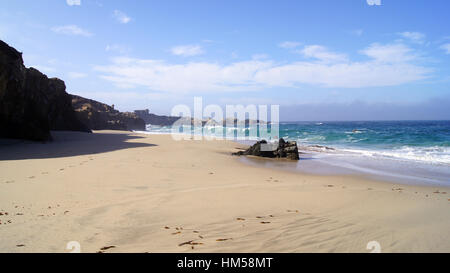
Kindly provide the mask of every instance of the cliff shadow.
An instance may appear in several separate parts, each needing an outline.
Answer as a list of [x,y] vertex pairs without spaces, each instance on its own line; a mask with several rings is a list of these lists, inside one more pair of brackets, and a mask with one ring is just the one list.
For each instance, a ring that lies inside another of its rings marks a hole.
[[41,159],[52,158],[58,158],[85,155],[97,154],[126,149],[146,147],[153,147],[158,145],[142,142],[137,142],[134,140],[147,139],[144,137],[123,133],[105,132],[87,133],[79,132],[51,131],[53,141],[45,142],[36,142],[20,140],[0,139],[0,161],[7,160]]

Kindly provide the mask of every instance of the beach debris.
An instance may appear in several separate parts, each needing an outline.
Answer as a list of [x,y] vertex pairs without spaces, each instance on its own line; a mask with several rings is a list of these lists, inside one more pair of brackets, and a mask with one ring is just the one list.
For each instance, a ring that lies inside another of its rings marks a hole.
[[261,219],[265,217],[262,216],[256,216],[257,219]]
[[218,239],[215,241],[221,242],[225,241],[232,240],[232,238],[220,238],[222,239]]
[[259,222],[262,224],[270,224],[272,222],[261,221],[263,222]]
[[31,179],[34,179],[36,177],[34,176],[31,176],[27,178]]
[[195,240],[189,240],[191,241],[184,242],[179,244],[178,246],[181,246],[179,247],[186,245],[192,245],[190,246],[199,245],[203,245],[203,243],[195,242],[193,241]]
[[298,213],[300,211],[296,210],[287,210],[287,212],[293,212]]
[[269,217],[273,218],[274,216],[273,215],[269,215]]
[[69,211],[64,211],[64,215],[65,214],[69,213]]
[[293,160],[299,160],[299,156],[297,144],[295,141],[290,141],[286,142],[282,137],[278,142],[273,143],[269,143],[265,140],[258,141],[255,144],[244,151],[239,151],[232,154],[238,156],[247,155],[263,157],[274,158],[285,158]]
[[201,239],[205,238],[203,236],[199,235],[199,238]]
[[326,187],[334,187],[334,185],[333,185],[329,184],[331,185],[326,185]]
[[176,232],[172,233],[172,235],[182,234],[181,233],[181,231]]
[[440,191],[438,190],[432,193],[436,194],[440,194]]
[[171,228],[167,226],[163,227],[166,229],[170,229]]
[[110,246],[106,246],[101,248],[100,251],[104,251],[110,249],[115,248],[117,247],[112,245]]
[[16,213],[17,216],[21,216],[25,214],[22,213]]
[[238,218],[235,219],[238,221],[245,221],[245,219],[243,218],[238,217]]
[[19,244],[17,245],[15,246],[17,247],[25,247],[25,244]]

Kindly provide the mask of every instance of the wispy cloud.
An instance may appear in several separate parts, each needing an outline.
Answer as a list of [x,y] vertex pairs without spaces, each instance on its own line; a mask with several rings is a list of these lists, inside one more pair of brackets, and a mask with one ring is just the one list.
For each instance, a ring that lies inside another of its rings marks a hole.
[[335,53],[328,50],[326,47],[318,45],[307,45],[309,46],[305,46],[303,49],[296,51],[299,53],[303,55],[304,57],[316,59],[323,62],[346,62],[348,57],[344,54]]
[[367,48],[361,51],[361,53],[370,57],[376,62],[387,63],[405,63],[413,60],[418,57],[414,54],[412,49],[403,44],[385,44],[385,45],[374,43]]
[[194,56],[203,54],[204,52],[202,47],[198,45],[179,45],[181,46],[176,46],[171,48],[171,51],[173,55],[183,56],[187,57],[188,56]]
[[[342,57],[346,55],[324,51],[324,47],[304,47],[305,53],[315,59],[310,61],[295,62],[279,64],[269,59],[241,61],[223,65],[217,63],[199,62],[189,62],[185,64],[172,64],[162,60],[123,58],[114,58],[110,65],[94,67],[96,71],[101,72],[101,78],[112,82],[120,87],[145,87],[151,90],[163,91],[173,93],[239,91],[254,91],[277,87],[297,87],[305,85],[333,88],[360,88],[402,85],[427,78],[433,70],[410,62],[416,58],[412,51],[404,45],[386,45],[374,44],[359,52],[370,59],[366,61],[351,61]],[[401,57],[393,58],[394,54],[400,54]]]
[[125,24],[129,23],[132,19],[132,18],[128,16],[128,15],[123,12],[119,10],[114,10],[113,15],[115,19],[119,22],[123,24]]
[[126,54],[130,52],[131,51],[130,47],[124,45],[116,44],[110,44],[105,47],[105,51],[110,52],[115,52],[121,54]]
[[76,25],[67,25],[63,26],[56,26],[50,29],[54,32],[59,34],[70,35],[84,36],[87,37],[93,36],[94,35],[90,32],[81,28]]
[[81,0],[66,0],[67,5],[72,6],[80,6],[81,4]]
[[412,42],[419,44],[423,44],[425,41],[425,39],[426,35],[422,33],[418,32],[403,32],[398,34],[400,35],[400,36],[409,40]]
[[277,45],[279,46],[279,47],[287,49],[292,49],[297,47],[301,45],[301,43],[299,42],[287,41],[285,41]]
[[450,43],[449,43],[442,45],[440,48],[444,50],[445,50],[446,54],[450,54]]

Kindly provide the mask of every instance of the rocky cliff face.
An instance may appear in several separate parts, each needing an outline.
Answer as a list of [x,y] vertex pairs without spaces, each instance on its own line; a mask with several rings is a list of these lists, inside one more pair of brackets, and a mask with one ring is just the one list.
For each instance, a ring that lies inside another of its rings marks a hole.
[[126,112],[119,112],[112,107],[94,100],[88,99],[76,95],[72,95],[72,104],[75,110],[77,117],[88,127],[93,130],[145,130],[145,122],[134,113]]
[[35,69],[31,68],[27,69],[23,63],[22,54],[2,41],[0,39],[0,137],[15,138],[46,141],[51,139],[50,130],[65,130],[90,132],[91,131],[81,122],[77,118],[71,104],[71,96],[65,92],[66,87],[63,81],[55,78],[50,79],[45,75]]
[[135,110],[134,113],[144,120],[146,124],[156,125],[165,126],[170,126],[176,121],[180,119],[180,117],[166,116],[161,116],[149,113],[149,112],[148,108],[144,110]]

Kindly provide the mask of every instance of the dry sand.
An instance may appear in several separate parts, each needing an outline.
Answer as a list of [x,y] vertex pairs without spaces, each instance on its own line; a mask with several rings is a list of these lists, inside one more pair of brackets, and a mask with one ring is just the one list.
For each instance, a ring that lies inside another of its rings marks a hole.
[[316,176],[246,165],[230,154],[242,145],[227,141],[174,141],[169,135],[142,135],[126,132],[101,131],[94,134],[60,132],[54,133],[55,141],[47,144],[14,141],[0,146],[0,252],[69,252],[66,248],[68,241],[79,241],[82,252],[96,252],[107,246],[102,252],[370,252],[366,248],[368,241],[378,241],[382,252],[450,252],[450,189],[446,188],[411,186],[375,181],[356,176]]

